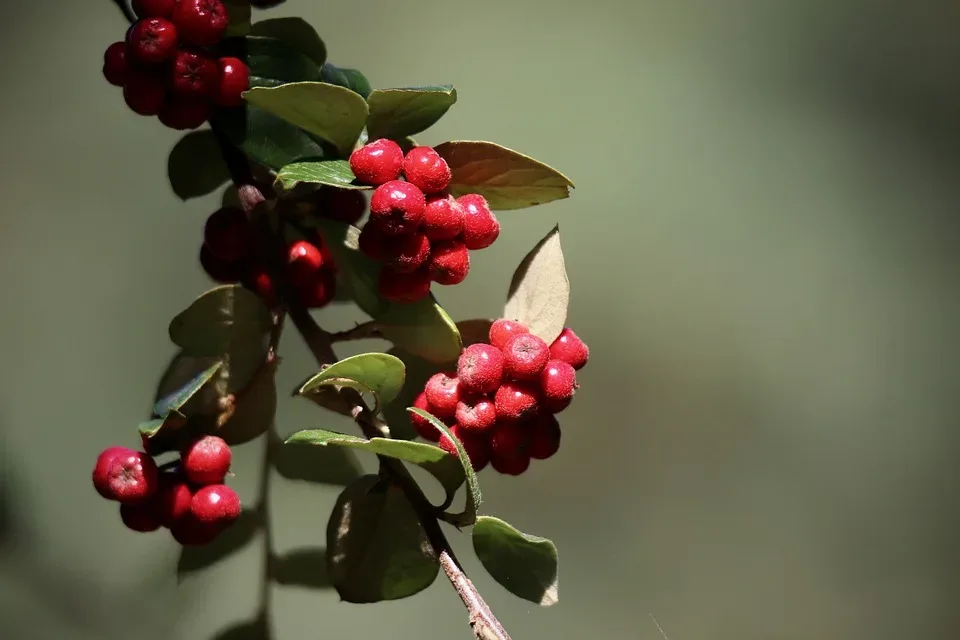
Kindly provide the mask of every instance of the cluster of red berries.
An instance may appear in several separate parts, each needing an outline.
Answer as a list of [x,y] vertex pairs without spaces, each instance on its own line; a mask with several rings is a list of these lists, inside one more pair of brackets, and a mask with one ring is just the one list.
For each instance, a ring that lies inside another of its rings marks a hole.
[[140,532],[151,532],[163,527],[168,528],[176,541],[184,546],[208,544],[239,517],[241,510],[239,496],[224,483],[232,461],[232,453],[226,442],[217,436],[207,435],[194,441],[182,451],[178,465],[160,470],[150,454],[123,447],[110,447],[99,455],[92,475],[94,487],[103,498],[119,502],[121,519],[129,529]]
[[396,142],[386,139],[378,139],[355,150],[350,157],[350,167],[360,183],[376,186],[371,197],[369,218],[359,236],[359,248],[363,253],[382,264],[378,281],[379,292],[384,298],[399,302],[413,302],[428,296],[433,282],[443,285],[459,285],[467,276],[470,265],[469,250],[483,249],[493,244],[500,234],[500,224],[481,194],[468,194],[455,199],[447,192],[451,179],[451,171],[447,163],[433,148],[425,146],[414,147],[405,154]]
[[[455,437],[461,441],[475,471],[479,471],[489,464],[499,473],[519,476],[530,467],[531,459],[547,459],[559,451],[561,431],[556,416],[569,406],[578,387],[575,372],[585,366],[589,357],[589,347],[568,327],[549,345],[521,323],[500,318],[491,325],[488,343],[477,343],[466,348],[458,359],[457,371],[433,374],[413,405],[446,422]],[[412,413],[412,422],[421,437],[436,442],[446,451],[456,454],[456,446],[424,419]]]
[[222,0],[133,0],[132,6],[139,19],[128,31],[125,40],[110,45],[104,54],[103,73],[109,83],[122,87],[126,104],[136,113],[146,116],[157,116],[164,125],[177,130],[197,129],[208,119],[212,106],[233,107],[242,104],[241,93],[249,88],[249,68],[242,60],[232,57],[214,57],[202,48],[220,42],[229,24],[228,12]]

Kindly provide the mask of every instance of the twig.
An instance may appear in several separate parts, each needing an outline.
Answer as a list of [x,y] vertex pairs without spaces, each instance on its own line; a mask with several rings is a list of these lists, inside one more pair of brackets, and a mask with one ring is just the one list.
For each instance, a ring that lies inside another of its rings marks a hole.
[[356,325],[353,329],[338,332],[330,333],[330,339],[332,343],[336,343],[356,340],[378,338],[382,338],[383,334],[378,323],[371,321]]

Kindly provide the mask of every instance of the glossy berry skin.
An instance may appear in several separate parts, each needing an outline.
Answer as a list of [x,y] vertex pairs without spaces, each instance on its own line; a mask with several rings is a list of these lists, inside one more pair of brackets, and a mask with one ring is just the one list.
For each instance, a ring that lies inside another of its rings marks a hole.
[[181,457],[184,473],[188,481],[196,485],[213,485],[222,483],[228,472],[232,461],[232,452],[227,443],[220,437],[213,435],[207,435],[192,443],[182,452]]
[[431,279],[435,282],[442,285],[455,285],[464,281],[469,273],[470,265],[470,257],[465,244],[457,240],[447,240],[435,243],[432,254],[430,264]]
[[431,241],[452,240],[458,237],[463,232],[464,218],[464,209],[453,197],[446,195],[434,196],[427,197],[424,218],[424,230],[427,236]]
[[216,44],[222,37],[228,26],[229,20],[227,11],[223,3],[219,0],[179,0],[173,12],[172,20],[177,26],[182,43],[200,46],[206,46]]
[[371,198],[370,207],[370,220],[379,226],[380,230],[387,235],[401,235],[415,232],[423,220],[426,204],[423,192],[411,183],[395,180],[384,183],[375,189]]
[[425,394],[429,407],[428,412],[441,419],[454,419],[460,396],[459,382],[457,378],[446,373],[441,372],[430,377],[425,386]]
[[171,90],[176,94],[187,97],[206,98],[212,95],[220,78],[220,73],[217,61],[205,53],[198,50],[187,49],[177,51],[174,56],[171,67]]
[[451,171],[447,163],[433,148],[425,146],[412,148],[406,155],[403,162],[403,172],[407,181],[415,185],[426,194],[433,194],[442,192],[449,186],[451,179]]
[[191,513],[171,528],[171,533],[175,541],[183,546],[200,546],[208,544],[214,540],[222,531],[222,527],[200,522]]
[[550,353],[549,346],[539,337],[529,332],[512,336],[503,347],[504,365],[505,374],[509,377],[519,380],[537,380],[550,359]]
[[[474,436],[462,430],[458,424],[450,429],[455,438],[459,440],[467,454],[474,472],[479,472],[488,465],[490,458],[490,452],[488,440],[481,436]],[[439,441],[440,448],[454,456],[459,456],[456,446],[445,433]]]
[[373,222],[369,222],[362,227],[358,240],[358,247],[361,252],[372,259],[380,262],[384,262],[389,259],[389,247],[394,238],[384,233],[379,225]]
[[467,194],[457,199],[458,203],[464,208],[464,221],[463,240],[469,250],[479,250],[488,247],[494,243],[500,234],[500,223],[490,209],[485,198],[477,194]]
[[178,40],[178,30],[171,21],[163,18],[147,18],[137,21],[130,30],[127,37],[128,52],[132,60],[143,65],[159,65],[172,57],[176,51]]
[[180,131],[197,129],[205,123],[209,115],[209,104],[205,100],[193,98],[185,98],[177,96],[168,96],[161,108],[158,115],[159,121],[169,128]]
[[410,273],[400,273],[384,265],[379,273],[378,282],[378,293],[388,300],[400,303],[409,303],[418,301],[429,295],[431,286],[429,269],[422,268]]
[[125,504],[132,504],[144,502],[156,491],[158,484],[158,469],[152,457],[145,453],[122,447],[111,447],[102,452],[98,457],[92,476],[95,488],[102,497]]
[[318,247],[314,244],[305,240],[301,240],[293,243],[289,248],[287,257],[291,279],[296,286],[301,286],[310,282],[323,265],[323,255]]
[[498,424],[489,435],[491,456],[496,459],[507,460],[513,460],[521,458],[527,455],[526,451],[529,439],[529,432],[526,425],[508,424]]
[[[420,437],[432,442],[439,442],[442,433],[427,420],[414,413],[410,412],[410,421]],[[425,390],[417,396],[412,406],[432,414]]]
[[145,533],[155,531],[161,527],[161,523],[155,506],[150,502],[136,504],[121,504],[119,510],[121,519],[125,526],[133,531]]
[[540,375],[540,385],[544,407],[552,413],[559,413],[569,406],[578,387],[575,369],[568,363],[558,360],[550,360]]
[[151,70],[139,69],[129,69],[125,81],[123,92],[124,99],[128,107],[137,114],[145,116],[158,115],[165,101],[166,95],[166,85],[162,75]]
[[204,243],[200,248],[199,259],[202,267],[209,277],[216,282],[223,284],[232,284],[240,282],[246,274],[248,266],[245,261],[226,261],[214,255]]
[[309,281],[297,286],[300,300],[304,307],[311,309],[316,309],[324,307],[331,303],[336,295],[336,278],[333,271],[325,267],[315,273]]
[[501,385],[504,373],[504,358],[500,351],[491,345],[479,343],[468,346],[458,358],[457,376],[464,392],[472,394],[490,394],[496,392]]
[[398,237],[388,243],[385,250],[387,254],[386,264],[395,271],[401,273],[409,273],[419,269],[430,263],[431,253],[431,243],[423,233],[415,232],[414,233]]
[[250,88],[250,71],[248,65],[237,57],[222,57],[217,61],[219,74],[213,90],[213,100],[218,106],[227,107],[237,107],[244,103],[242,93]]
[[230,261],[237,261],[248,257],[252,252],[253,239],[248,218],[241,208],[228,206],[220,208],[208,217],[204,227],[204,243],[212,254],[223,260]]
[[569,328],[564,328],[561,333],[550,346],[550,350],[551,358],[566,362],[572,366],[576,370],[583,368],[587,363],[589,359],[589,349],[585,343]]
[[489,343],[502,350],[514,335],[530,333],[528,327],[522,323],[512,320],[501,318],[493,322],[489,331]]
[[233,522],[239,517],[241,510],[241,505],[238,495],[229,487],[222,484],[215,484],[206,486],[198,490],[194,495],[191,502],[191,516],[201,523],[223,527],[227,526]]
[[457,406],[455,418],[457,424],[463,432],[472,435],[485,433],[494,427],[497,419],[494,402],[486,396],[468,396],[461,399]]
[[184,477],[179,473],[162,474],[157,492],[153,499],[155,503],[159,518],[163,527],[172,528],[189,515],[192,496],[192,492]]
[[539,408],[539,390],[529,383],[514,381],[505,381],[495,392],[494,398],[498,419],[506,423],[515,423],[524,421],[537,415]]
[[157,17],[169,19],[172,15],[178,0],[132,0],[132,9],[138,18],[148,18]]
[[102,70],[104,76],[111,85],[118,86],[123,86],[125,81],[128,68],[127,55],[127,44],[124,42],[115,42],[108,47],[104,54],[104,60]]
[[533,459],[548,459],[557,453],[560,447],[561,431],[557,419],[551,414],[542,414],[535,422],[530,429],[528,443],[526,451]]
[[378,186],[396,180],[400,177],[404,160],[403,151],[397,143],[388,139],[377,139],[353,151],[350,156],[349,161],[351,169],[360,183],[373,186]]
[[367,203],[362,191],[354,189],[341,189],[329,187],[321,187],[316,194],[316,203],[321,214],[328,218],[353,225],[361,219],[366,210]]
[[515,458],[505,458],[494,455],[491,455],[491,466],[498,472],[504,475],[517,476],[521,475],[529,469],[531,462],[531,456],[525,454]]

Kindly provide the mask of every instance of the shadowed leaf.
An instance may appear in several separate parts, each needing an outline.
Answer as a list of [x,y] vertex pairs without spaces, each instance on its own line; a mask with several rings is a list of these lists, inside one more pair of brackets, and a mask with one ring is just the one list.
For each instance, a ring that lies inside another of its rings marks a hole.
[[287,586],[296,586],[316,589],[333,587],[328,571],[327,565],[326,548],[305,548],[291,551],[271,559],[270,568],[270,576],[276,583]]
[[365,99],[368,98],[371,92],[371,86],[367,78],[359,71],[354,69],[338,67],[328,62],[321,67],[321,77],[323,81],[332,84],[343,87],[355,92]]
[[525,257],[513,275],[503,316],[526,324],[530,331],[550,344],[560,335],[566,323],[570,294],[570,288],[560,241],[559,227],[554,227]]
[[[435,364],[397,348],[389,350],[390,354],[400,358],[404,362],[406,369],[406,381],[403,389],[397,399],[390,403],[384,403],[382,409],[385,420],[390,427],[392,437],[410,440],[415,439],[418,435],[411,422],[407,407],[412,406],[417,396],[424,390],[426,383],[430,376],[444,369],[442,365]],[[455,369],[455,363],[451,363],[450,368]]]
[[279,441],[273,449],[271,463],[281,476],[289,480],[344,486],[354,481],[362,475],[363,471],[354,454],[345,448],[320,448],[312,449],[307,447],[285,446]]
[[213,378],[220,369],[223,363],[218,361],[187,382],[184,386],[172,393],[158,400],[154,407],[154,415],[159,416],[164,416],[171,411],[178,411],[192,398]]
[[177,568],[178,580],[182,582],[192,574],[209,567],[228,558],[246,546],[253,538],[261,526],[261,519],[258,513],[248,510],[244,510],[236,521],[209,544],[200,546],[188,546],[182,548]]
[[227,10],[229,19],[228,25],[225,36],[242,36],[250,32],[252,10],[250,0],[222,0]]
[[489,343],[489,334],[493,321],[489,319],[474,319],[457,322],[456,325],[460,333],[464,348],[474,344],[483,343]]
[[301,18],[291,17],[263,19],[252,25],[250,35],[270,37],[280,40],[311,59],[318,67],[324,64],[327,54],[325,44],[312,26]]
[[207,291],[195,300],[191,305],[172,320],[169,327],[170,339],[187,353],[194,356],[219,356],[233,351],[238,345],[265,354],[272,323],[272,315],[258,295],[240,285],[224,285]]
[[504,521],[490,516],[479,516],[472,532],[473,546],[478,558],[493,578],[513,594],[542,606],[550,606],[558,602],[558,556],[556,547],[552,541],[520,532]]
[[300,395],[310,395],[324,383],[330,381],[341,384],[345,381],[354,381],[378,397],[378,402],[389,402],[397,397],[404,385],[405,369],[403,362],[396,357],[383,353],[367,353],[346,358],[328,366],[305,382],[296,392]]
[[230,180],[229,170],[224,162],[214,133],[210,129],[187,133],[178,141],[169,154],[167,171],[170,184],[175,194],[183,200],[204,196],[211,193]]
[[400,139],[422,132],[437,122],[457,100],[457,93],[452,85],[383,89],[373,90],[368,97],[370,115],[367,122],[367,128],[371,141],[380,138]]

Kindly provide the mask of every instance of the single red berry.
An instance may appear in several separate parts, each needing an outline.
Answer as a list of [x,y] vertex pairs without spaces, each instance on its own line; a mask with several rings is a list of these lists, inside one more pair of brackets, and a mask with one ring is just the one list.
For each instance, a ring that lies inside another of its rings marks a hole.
[[547,459],[556,454],[560,447],[561,433],[559,423],[553,414],[543,414],[535,421],[530,430],[527,452],[533,459]]
[[185,475],[188,481],[196,485],[214,485],[222,483],[230,467],[232,459],[232,453],[228,444],[220,437],[213,435],[206,435],[187,446],[181,454],[181,458]]
[[425,198],[423,192],[411,183],[395,180],[384,183],[375,189],[371,198],[370,209],[370,220],[378,224],[383,232],[388,235],[400,235],[410,233],[417,230],[423,220],[425,208]]
[[457,374],[461,387],[465,392],[475,394],[487,394],[496,392],[500,386],[503,378],[504,366],[503,354],[491,345],[479,343],[468,346],[458,358]]
[[319,212],[326,217],[352,225],[356,224],[362,217],[366,210],[367,203],[362,191],[355,189],[342,189],[331,187],[321,187],[316,193],[316,202]]
[[216,282],[223,284],[232,284],[240,282],[244,277],[248,268],[247,262],[243,261],[227,261],[215,256],[204,243],[200,250],[199,259],[202,267],[209,277]]
[[470,265],[470,258],[466,246],[458,240],[447,240],[434,243],[430,266],[431,279],[435,282],[442,285],[455,285],[464,281],[469,273]]
[[221,38],[229,25],[229,17],[226,8],[221,0],[179,0],[173,12],[172,20],[176,24],[182,42],[199,46],[206,46],[216,44]]
[[564,328],[561,333],[550,346],[550,353],[552,359],[560,360],[568,363],[576,370],[583,368],[587,363],[589,359],[589,349],[585,343],[569,328]]
[[529,383],[517,381],[505,381],[495,392],[494,398],[498,419],[504,422],[521,422],[533,417],[539,412],[539,390]]
[[159,65],[173,56],[176,50],[178,39],[178,30],[171,21],[163,18],[146,18],[136,22],[127,34],[128,51],[132,60],[144,65]]
[[334,271],[324,267],[315,273],[313,277],[308,281],[297,286],[300,300],[304,307],[311,309],[315,309],[324,307],[331,303],[336,295],[336,279]]
[[501,318],[494,321],[491,326],[489,333],[489,340],[492,345],[502,350],[513,335],[530,333],[527,326],[517,321]]
[[508,424],[498,424],[489,435],[490,449],[493,458],[504,460],[515,460],[528,455],[527,450],[529,439],[529,431],[526,425]]
[[191,502],[191,516],[203,524],[215,525],[226,527],[237,519],[241,512],[241,505],[238,495],[229,487],[222,484],[215,484],[206,486],[198,490],[194,495]]
[[295,285],[300,286],[310,283],[323,265],[323,256],[318,246],[306,240],[302,240],[293,243],[288,250],[288,262],[291,279]]
[[274,285],[268,271],[261,265],[254,265],[247,277],[246,284],[247,288],[255,292],[264,302],[270,308],[277,306],[278,302]]
[[[442,433],[429,421],[416,414],[411,412],[410,415],[411,423],[421,438],[433,442],[439,442]],[[425,391],[417,396],[412,406],[432,414],[432,412]]]
[[429,263],[431,255],[431,245],[425,234],[418,232],[393,238],[386,244],[386,252],[387,256],[385,263],[396,272],[403,273],[408,273],[418,270]]
[[171,17],[178,0],[132,0],[132,9],[139,18],[150,18],[154,17],[167,18]]
[[152,501],[136,504],[121,504],[119,508],[121,519],[125,526],[133,531],[146,533],[154,531],[160,528],[161,524],[156,508]]
[[217,61],[203,51],[190,49],[176,51],[171,66],[171,80],[170,85],[173,92],[186,97],[205,98],[212,95],[219,81],[220,73]]
[[464,218],[464,208],[451,196],[445,195],[427,197],[424,218],[424,229],[427,236],[431,241],[450,240],[455,239],[463,232]]
[[411,149],[406,155],[403,162],[403,172],[407,181],[415,185],[427,194],[441,193],[449,186],[451,179],[451,171],[447,163],[432,147],[421,146]]
[[171,529],[189,515],[192,496],[192,490],[181,473],[166,473],[161,475],[158,489],[153,499],[156,503],[161,525]]
[[373,222],[369,222],[362,228],[358,238],[358,247],[360,251],[370,258],[379,262],[383,262],[387,260],[389,256],[388,250],[389,243],[393,241],[393,237],[384,233],[380,225]]
[[177,522],[171,529],[171,533],[176,542],[184,546],[200,546],[208,544],[214,540],[223,530],[222,526],[216,525],[206,524],[199,521],[190,513],[184,518]]
[[145,453],[122,447],[112,447],[105,450],[99,455],[92,474],[94,485],[99,494],[105,498],[125,504],[132,504],[145,501],[156,491],[158,484],[158,469],[152,457]]
[[559,413],[569,406],[578,387],[575,370],[571,365],[560,360],[550,360],[542,372],[540,378],[540,384],[544,408],[553,413]]
[[494,402],[487,396],[475,396],[471,395],[461,399],[457,406],[455,417],[457,423],[463,432],[470,434],[482,434],[494,427],[497,417]]
[[532,333],[523,333],[512,336],[503,347],[504,365],[505,374],[509,377],[519,380],[537,380],[550,359],[550,350],[545,341]]
[[209,115],[209,103],[202,99],[188,98],[177,96],[168,96],[158,114],[160,122],[169,128],[176,130],[190,130],[197,129],[205,123]]
[[442,372],[430,377],[425,386],[425,393],[429,407],[428,412],[441,419],[450,419],[454,418],[460,397],[459,381],[454,375]]
[[244,103],[242,93],[250,88],[250,69],[244,61],[234,57],[222,57],[217,61],[219,74],[213,90],[213,100],[218,106],[227,107],[236,107]]
[[123,86],[124,84],[128,68],[127,55],[127,44],[124,42],[115,42],[108,47],[104,53],[103,74],[109,83],[115,86]]
[[[450,428],[452,434],[460,441],[469,459],[474,472],[479,472],[488,465],[490,458],[489,442],[486,437],[472,435],[464,431],[458,424]],[[439,442],[440,448],[455,456],[459,456],[456,446],[447,435],[443,434]]]
[[350,167],[359,182],[368,185],[376,186],[397,180],[400,176],[404,160],[403,151],[397,143],[388,139],[378,139],[355,150],[351,153],[349,160]]
[[460,197],[457,201],[464,208],[464,224],[463,239],[468,249],[477,250],[488,247],[494,243],[500,234],[500,223],[490,209],[485,198],[478,194],[468,194]]
[[516,458],[510,459],[499,457],[495,455],[491,455],[491,466],[498,472],[504,475],[519,476],[528,470],[531,462],[531,455],[525,454]]
[[126,75],[123,91],[124,100],[129,108],[137,114],[147,116],[157,115],[163,106],[166,98],[166,86],[163,76],[158,72],[151,70],[131,68]]
[[429,269],[425,268],[409,273],[400,273],[384,265],[379,272],[378,285],[378,290],[381,296],[391,301],[401,303],[409,303],[417,301],[429,296],[431,285]]
[[212,254],[223,260],[230,261],[236,261],[250,257],[253,244],[253,237],[249,221],[243,210],[238,207],[227,206],[219,209],[209,216],[204,227],[204,243]]

